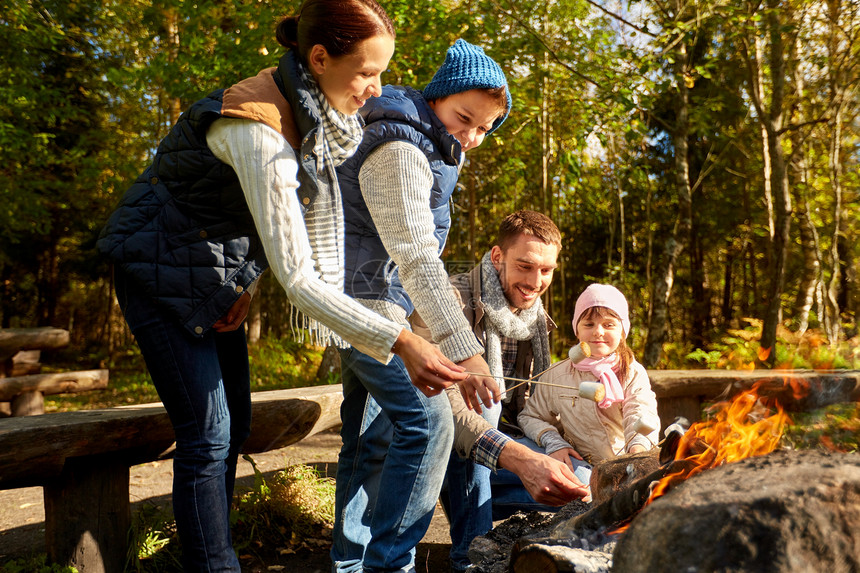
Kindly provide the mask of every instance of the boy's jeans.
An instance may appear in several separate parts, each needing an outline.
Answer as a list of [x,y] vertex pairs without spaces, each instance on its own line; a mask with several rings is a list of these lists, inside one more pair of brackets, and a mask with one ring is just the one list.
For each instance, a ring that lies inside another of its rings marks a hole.
[[411,571],[414,567],[414,550],[429,526],[444,477],[444,469],[453,444],[453,418],[448,400],[444,393],[428,399],[413,385],[402,360],[395,356],[387,366],[356,350],[351,348],[340,351],[342,368],[344,401],[341,408],[343,445],[338,460],[335,522],[332,551],[333,571],[362,571],[374,573],[385,571]]

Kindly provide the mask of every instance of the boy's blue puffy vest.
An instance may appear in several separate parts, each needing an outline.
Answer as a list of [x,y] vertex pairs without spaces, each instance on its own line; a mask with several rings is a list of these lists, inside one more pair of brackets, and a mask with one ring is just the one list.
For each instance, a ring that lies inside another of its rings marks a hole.
[[457,182],[461,149],[459,142],[449,134],[421,94],[412,88],[395,86],[384,86],[381,96],[370,99],[360,111],[366,123],[363,139],[357,152],[337,169],[342,194],[345,225],[345,292],[356,298],[383,300],[398,304],[411,314],[414,307],[398,276],[397,267],[385,249],[363,198],[358,177],[363,160],[378,146],[389,141],[404,141],[416,146],[428,159],[434,178],[429,207],[433,214],[440,255],[444,246],[451,225],[449,201]]
[[[174,314],[191,333],[200,336],[231,307],[241,294],[269,265],[238,179],[233,169],[216,158],[206,144],[206,131],[221,115],[223,90],[216,90],[190,107],[159,145],[154,160],[130,187],[102,231],[97,246],[162,307]],[[302,86],[294,55],[290,52],[281,59],[275,77],[280,91],[289,104],[300,132],[306,135],[301,143],[302,157],[313,148],[316,132],[319,121],[299,100],[309,99]],[[316,195],[316,174],[301,169],[299,195],[306,206]]]

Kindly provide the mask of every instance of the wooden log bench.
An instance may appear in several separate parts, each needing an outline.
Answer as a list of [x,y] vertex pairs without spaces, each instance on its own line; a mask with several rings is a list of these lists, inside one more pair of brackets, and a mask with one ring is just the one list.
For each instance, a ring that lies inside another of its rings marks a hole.
[[770,396],[775,396],[785,409],[791,411],[807,411],[830,404],[860,400],[860,371],[853,370],[818,372],[814,371],[772,370],[649,370],[648,374],[658,401],[658,410],[662,429],[672,423],[677,416],[682,416],[693,422],[700,420],[703,403],[731,398],[742,391],[752,388],[754,384],[760,384],[760,391]]
[[0,405],[0,412],[6,415],[17,416],[39,415],[44,413],[44,396],[63,393],[74,393],[107,388],[109,372],[105,369],[61,373],[41,374],[40,351],[63,348],[69,345],[69,332],[63,329],[47,327],[37,328],[22,328],[0,329]]
[[[128,554],[131,519],[129,492],[129,468],[134,465],[169,457],[174,443],[174,433],[166,412],[160,403],[97,410],[55,413],[38,416],[0,419],[0,489],[44,486],[46,544],[48,556],[52,562],[74,566],[82,573],[123,571]],[[258,453],[291,445],[308,436],[340,424],[341,385],[253,393],[252,398],[252,423],[251,434],[243,449],[243,453]]]

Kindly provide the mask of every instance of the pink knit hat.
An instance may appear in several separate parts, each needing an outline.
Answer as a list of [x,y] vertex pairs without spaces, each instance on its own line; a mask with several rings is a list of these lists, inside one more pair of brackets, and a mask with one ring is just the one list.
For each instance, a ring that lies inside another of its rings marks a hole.
[[630,332],[630,324],[628,304],[625,297],[618,289],[611,285],[595,283],[586,288],[577,300],[574,313],[573,323],[574,334],[578,336],[577,327],[580,318],[584,312],[593,307],[598,306],[607,308],[613,311],[620,317],[625,336],[628,336]]

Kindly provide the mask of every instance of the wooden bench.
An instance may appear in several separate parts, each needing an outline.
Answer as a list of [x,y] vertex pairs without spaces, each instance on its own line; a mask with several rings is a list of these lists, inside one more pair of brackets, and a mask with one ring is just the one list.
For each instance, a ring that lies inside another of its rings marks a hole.
[[761,384],[761,391],[769,396],[775,396],[787,411],[807,411],[830,404],[860,400],[860,372],[852,370],[819,372],[812,371],[765,370],[649,370],[648,374],[658,401],[658,411],[663,429],[678,416],[686,417],[690,422],[700,420],[703,403],[730,398],[744,390],[751,389],[755,383]]
[[107,369],[46,374],[40,374],[39,355],[41,351],[63,348],[69,345],[69,332],[63,329],[47,327],[23,328],[0,329],[0,403],[10,402],[3,410],[7,415],[16,416],[38,415],[44,413],[44,395],[87,391],[107,388],[109,374]]
[[[174,443],[173,430],[163,406],[157,403],[108,409],[46,414],[41,416],[0,419],[0,488],[7,489],[40,485],[44,487],[46,544],[48,556],[52,562],[74,566],[82,573],[123,571],[128,553],[131,518],[129,494],[129,468],[134,465],[169,457]],[[341,385],[253,393],[251,435],[243,449],[243,453],[257,453],[291,445],[310,435],[340,425]]]

